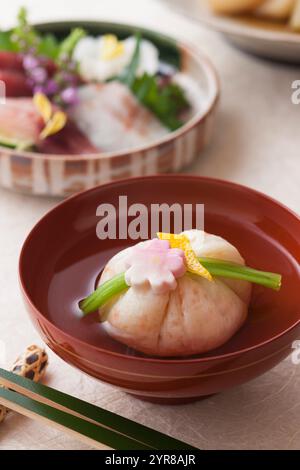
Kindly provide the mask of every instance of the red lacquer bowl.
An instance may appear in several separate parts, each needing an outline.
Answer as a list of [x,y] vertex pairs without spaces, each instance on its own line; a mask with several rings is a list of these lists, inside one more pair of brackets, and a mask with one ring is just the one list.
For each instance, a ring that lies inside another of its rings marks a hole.
[[[185,175],[164,175],[129,179],[107,184],[79,194],[63,202],[47,214],[33,229],[24,244],[20,259],[20,279],[25,302],[32,320],[48,346],[66,361],[92,376],[119,387],[125,391],[150,400],[165,403],[179,403],[212,394],[245,382],[269,370],[290,353],[293,341],[300,338],[300,311],[299,304],[300,272],[300,218],[279,203],[262,194],[248,188],[225,181]],[[185,358],[163,359],[143,356],[108,337],[94,314],[82,319],[77,302],[93,290],[97,277],[105,264],[112,255],[132,242],[124,240],[99,240],[96,235],[96,226],[100,219],[96,215],[97,206],[104,202],[118,206],[119,195],[127,195],[129,204],[140,202],[148,207],[154,203],[205,204],[205,231],[221,235],[237,246],[249,266],[268,271],[280,272],[283,276],[283,284],[279,293],[256,285],[253,290],[248,320],[239,332],[222,347],[204,355]]]

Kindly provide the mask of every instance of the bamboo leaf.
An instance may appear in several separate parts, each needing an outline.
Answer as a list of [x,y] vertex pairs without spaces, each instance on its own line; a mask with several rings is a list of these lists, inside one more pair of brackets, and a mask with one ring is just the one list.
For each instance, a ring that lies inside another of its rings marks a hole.
[[[96,435],[98,441],[103,443],[117,450],[145,449],[174,450],[194,449],[193,447],[169,436],[154,430],[92,404],[39,383],[35,383],[25,378],[19,376],[0,368],[0,383],[6,385],[5,381],[9,381],[12,389],[14,384],[18,390],[28,391],[32,392],[37,399],[41,397],[61,406],[97,423],[90,428],[84,419],[72,416],[65,421],[69,414],[42,403],[31,403],[28,399],[15,398],[23,406],[28,407],[25,409],[33,409],[41,415],[63,425],[67,424],[70,428],[86,436],[95,438]],[[0,388],[0,396],[4,397],[8,391]],[[8,395],[11,401],[12,396]],[[97,428],[97,434],[94,433]],[[93,423],[88,422],[91,426]]]

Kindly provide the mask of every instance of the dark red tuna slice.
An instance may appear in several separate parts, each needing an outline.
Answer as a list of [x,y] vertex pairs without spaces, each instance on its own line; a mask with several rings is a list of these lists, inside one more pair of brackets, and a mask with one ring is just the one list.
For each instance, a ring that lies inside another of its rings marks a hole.
[[23,62],[22,58],[20,54],[14,52],[4,51],[0,51],[0,69],[7,69],[12,70],[23,71]]
[[[9,70],[14,70],[24,72],[23,61],[23,56],[19,53],[7,51],[0,51],[0,69]],[[55,73],[57,69],[56,65],[52,60],[45,57],[39,57],[39,61],[41,61],[41,65],[46,68],[47,71],[50,77]]]
[[78,155],[94,153],[98,153],[101,151],[91,143],[84,133],[77,127],[75,123],[69,120],[66,125],[61,131],[54,135],[50,136],[46,139],[38,142],[37,149],[39,152],[53,154],[67,154]]
[[4,82],[6,91],[6,97],[21,97],[32,96],[32,91],[30,86],[29,86],[27,78],[24,73],[16,70],[6,70],[0,69],[0,80]]

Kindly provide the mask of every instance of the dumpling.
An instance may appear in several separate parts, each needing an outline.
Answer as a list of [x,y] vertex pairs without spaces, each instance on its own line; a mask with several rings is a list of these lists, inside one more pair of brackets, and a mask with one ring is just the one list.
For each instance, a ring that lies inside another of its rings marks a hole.
[[[175,283],[170,279],[169,288],[155,291],[149,282],[145,282],[142,274],[139,285],[131,285],[126,292],[111,300],[101,311],[101,316],[105,318],[104,327],[113,338],[143,353],[154,356],[187,356],[206,352],[220,346],[229,340],[245,322],[247,315],[251,292],[251,286],[249,282],[231,279],[215,278],[211,281],[203,277],[185,272],[183,275],[178,276]],[[229,261],[244,265],[244,261],[237,249],[223,238],[197,230],[192,230],[184,233],[189,240],[192,248],[197,257],[207,257]],[[120,252],[109,261],[102,274],[99,285],[118,274],[128,270],[128,261],[132,248],[128,248]],[[140,247],[149,242],[140,242]]]

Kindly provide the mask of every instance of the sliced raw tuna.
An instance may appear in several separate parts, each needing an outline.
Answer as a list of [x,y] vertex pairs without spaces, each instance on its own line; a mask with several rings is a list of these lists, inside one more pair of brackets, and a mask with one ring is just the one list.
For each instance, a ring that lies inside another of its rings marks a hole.
[[5,51],[0,51],[0,69],[5,69],[23,71],[23,67],[22,58],[19,54],[13,52]]
[[11,97],[24,97],[32,95],[32,91],[28,83],[27,77],[21,71],[5,69],[0,69],[0,80],[5,83],[6,91],[6,97],[10,98]]
[[[0,69],[9,70],[24,71],[23,62],[23,58],[21,54],[13,52],[7,51],[0,51]],[[42,56],[41,60],[43,65],[47,70],[50,76],[54,74],[57,69],[56,64],[50,59]]]
[[44,140],[40,140],[39,136],[45,124],[35,107],[32,99],[28,98],[7,98],[5,104],[0,104],[0,144],[11,144],[20,145],[26,147],[34,146],[38,152],[53,154],[79,154],[96,153],[100,150],[93,145],[81,130],[77,126],[75,123],[69,120],[64,128],[56,134],[51,136]]

